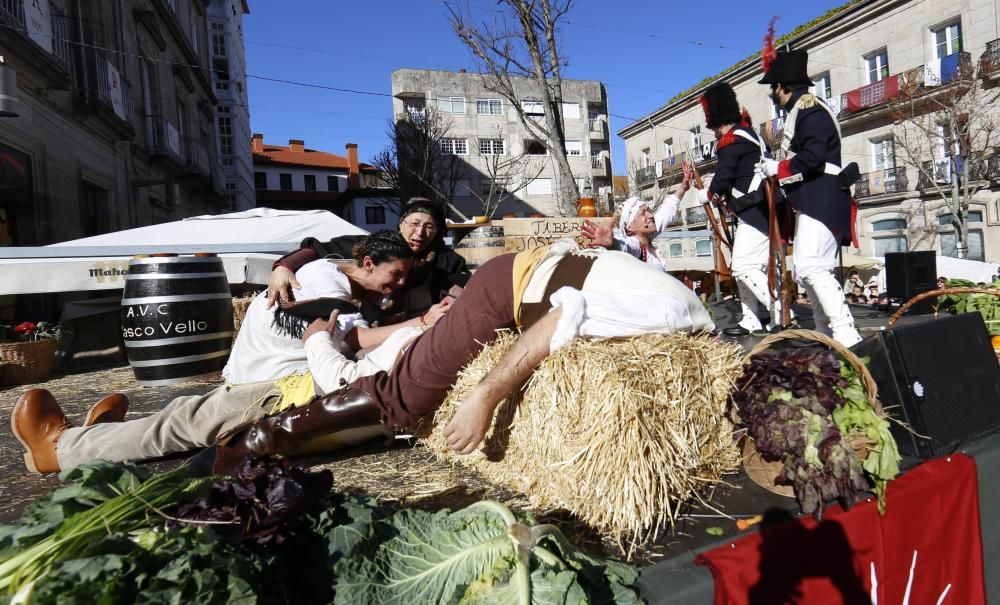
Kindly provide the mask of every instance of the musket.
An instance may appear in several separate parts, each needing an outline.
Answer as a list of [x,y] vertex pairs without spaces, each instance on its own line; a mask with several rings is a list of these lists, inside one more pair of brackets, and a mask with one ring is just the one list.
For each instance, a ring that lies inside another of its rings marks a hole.
[[767,199],[769,215],[768,222],[768,234],[770,249],[767,278],[769,293],[772,301],[771,310],[771,316],[775,319],[774,303],[781,300],[781,308],[780,321],[782,326],[788,326],[791,322],[791,282],[786,279],[786,270],[785,266],[786,249],[782,241],[776,206],[777,177],[769,177],[764,182]]

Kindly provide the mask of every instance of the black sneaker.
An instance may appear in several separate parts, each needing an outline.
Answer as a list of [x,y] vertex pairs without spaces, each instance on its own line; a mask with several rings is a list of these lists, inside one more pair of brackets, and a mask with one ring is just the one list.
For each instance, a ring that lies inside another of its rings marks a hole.
[[722,331],[724,335],[734,337],[743,337],[747,336],[751,334],[751,332],[745,328],[741,326],[737,325],[732,327],[724,328]]

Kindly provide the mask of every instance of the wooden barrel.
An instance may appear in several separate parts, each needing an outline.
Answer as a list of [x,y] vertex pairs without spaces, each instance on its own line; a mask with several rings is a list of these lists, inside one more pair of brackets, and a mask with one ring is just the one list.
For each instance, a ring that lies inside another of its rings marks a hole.
[[219,372],[227,361],[234,335],[232,301],[229,286],[222,260],[213,255],[181,256],[173,255],[131,259],[121,306],[121,325],[128,358],[138,383],[144,386],[157,386],[173,384]]
[[474,269],[489,260],[504,253],[505,243],[503,227],[497,226],[485,226],[471,230],[454,248],[455,252],[464,257],[470,269]]

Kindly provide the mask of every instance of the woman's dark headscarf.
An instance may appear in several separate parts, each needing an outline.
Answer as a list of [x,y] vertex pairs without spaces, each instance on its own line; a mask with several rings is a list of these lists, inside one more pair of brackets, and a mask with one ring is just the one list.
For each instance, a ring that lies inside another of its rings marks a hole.
[[[443,205],[428,198],[422,197],[411,197],[402,207],[399,221],[403,222],[408,215],[415,213],[422,213],[429,214],[433,219],[437,227],[434,239],[439,241],[443,239],[446,229],[446,214]],[[436,246],[428,246],[428,251]]]

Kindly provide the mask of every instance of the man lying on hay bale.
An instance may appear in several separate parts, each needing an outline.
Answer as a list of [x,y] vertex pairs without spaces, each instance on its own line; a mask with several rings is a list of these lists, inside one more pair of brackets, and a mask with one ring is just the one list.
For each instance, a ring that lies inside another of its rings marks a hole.
[[624,337],[647,333],[711,331],[715,327],[701,301],[679,281],[624,253],[608,251],[581,251],[570,241],[498,257],[484,264],[472,277],[462,295],[435,326],[418,337],[392,369],[357,379],[342,389],[301,406],[259,418],[221,436],[216,471],[224,472],[247,454],[288,453],[319,436],[379,424],[389,429],[406,426],[438,409],[459,373],[503,329],[521,328],[525,333],[472,393],[445,429],[449,445],[461,454],[473,451],[487,431],[496,406],[550,353],[578,336]]

